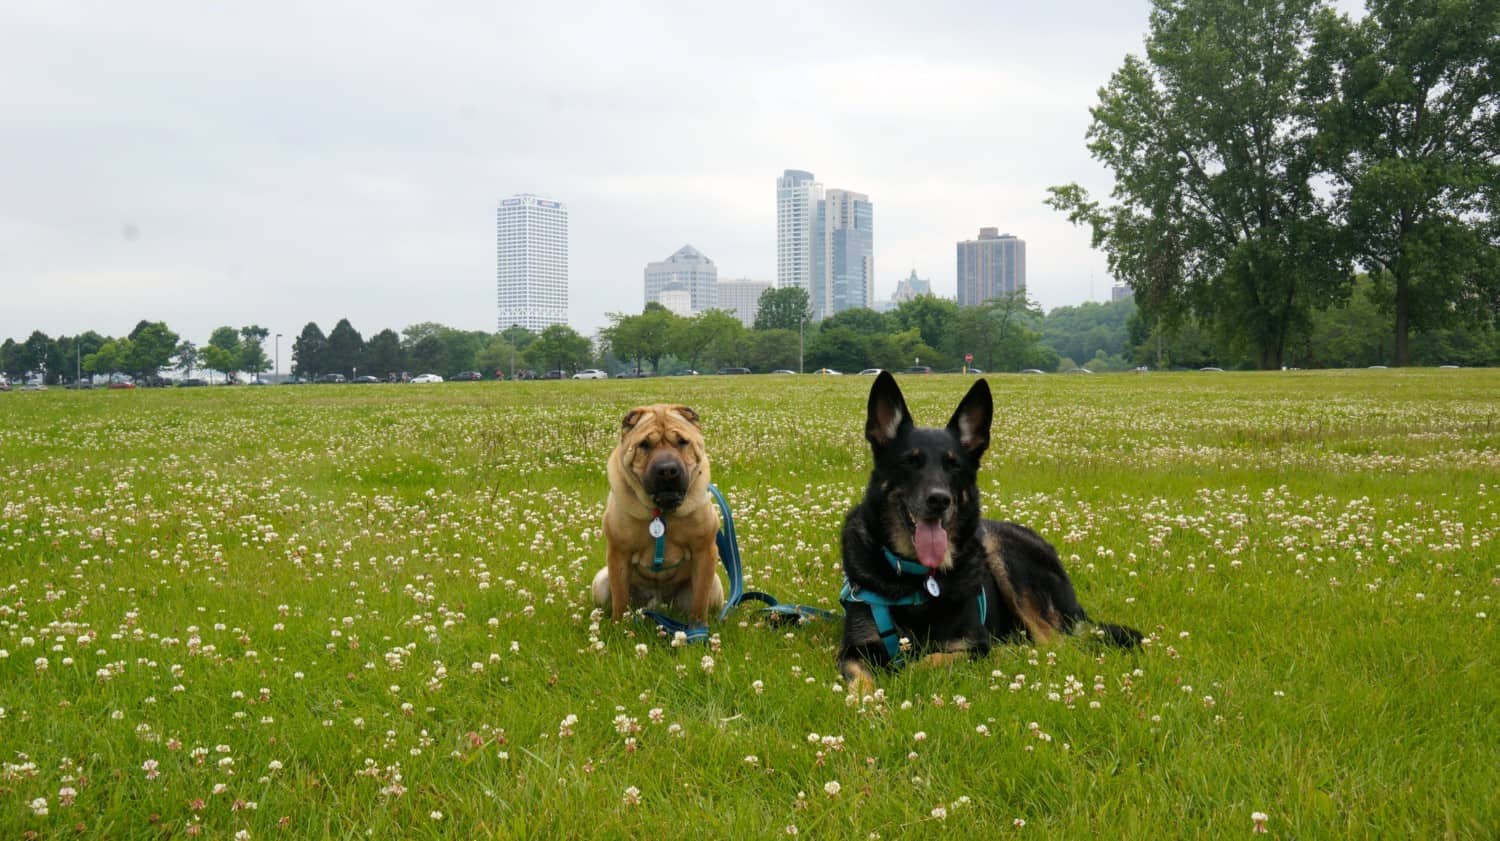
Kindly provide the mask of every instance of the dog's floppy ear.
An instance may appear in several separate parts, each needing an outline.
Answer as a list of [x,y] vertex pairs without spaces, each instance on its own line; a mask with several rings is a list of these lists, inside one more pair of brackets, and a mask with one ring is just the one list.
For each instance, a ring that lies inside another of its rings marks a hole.
[[630,410],[624,417],[622,421],[621,433],[622,438],[632,430],[639,421],[647,413],[644,408],[639,407]]
[[669,410],[683,419],[696,427],[701,427],[699,416],[696,411],[684,405],[672,405]]
[[877,377],[870,392],[867,413],[866,436],[874,449],[878,450],[888,445],[905,431],[912,427],[913,423],[902,394],[890,372],[882,371]]
[[993,412],[992,395],[986,380],[978,379],[958,406],[948,424],[947,429],[959,441],[961,446],[976,458],[982,455],[988,445]]

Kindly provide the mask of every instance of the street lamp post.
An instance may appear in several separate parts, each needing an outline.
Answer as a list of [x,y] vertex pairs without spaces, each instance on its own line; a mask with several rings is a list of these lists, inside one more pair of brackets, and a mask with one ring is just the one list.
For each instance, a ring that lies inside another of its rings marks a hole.
[[279,382],[279,341],[283,334],[277,333],[275,336],[274,348],[275,346],[275,370],[272,378]]

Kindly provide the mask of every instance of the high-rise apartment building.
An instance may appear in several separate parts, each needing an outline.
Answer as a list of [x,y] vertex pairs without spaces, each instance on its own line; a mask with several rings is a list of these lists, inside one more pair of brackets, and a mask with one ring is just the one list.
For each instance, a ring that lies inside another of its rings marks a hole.
[[720,280],[717,288],[719,308],[735,316],[747,327],[752,327],[758,313],[760,296],[773,287],[771,282],[746,279]]
[[815,217],[813,247],[813,268],[809,293],[814,319],[821,320],[843,310],[873,307],[873,207],[867,195],[839,189],[829,189],[818,202]]
[[1026,264],[1025,241],[1007,233],[1001,235],[996,227],[980,228],[978,239],[957,242],[957,301],[960,306],[978,305],[1026,289]]
[[518,325],[538,333],[552,324],[566,324],[568,319],[568,211],[563,203],[528,194],[520,194],[501,200],[497,213],[497,277],[498,331]]
[[795,287],[810,289],[814,263],[813,252],[814,227],[818,204],[823,194],[822,187],[810,172],[787,169],[777,182],[777,273],[776,284],[778,288]]
[[648,263],[644,271],[644,303],[662,302],[662,291],[675,284],[686,289],[689,295],[690,314],[694,315],[718,306],[717,285],[717,268],[711,260],[690,245],[685,245],[664,261]]

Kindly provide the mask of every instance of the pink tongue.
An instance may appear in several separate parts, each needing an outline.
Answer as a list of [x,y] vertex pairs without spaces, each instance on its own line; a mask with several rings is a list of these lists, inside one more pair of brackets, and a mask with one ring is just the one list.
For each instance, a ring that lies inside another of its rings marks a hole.
[[916,524],[914,540],[918,561],[929,569],[937,569],[941,564],[947,551],[948,543],[946,532],[937,521],[920,521]]

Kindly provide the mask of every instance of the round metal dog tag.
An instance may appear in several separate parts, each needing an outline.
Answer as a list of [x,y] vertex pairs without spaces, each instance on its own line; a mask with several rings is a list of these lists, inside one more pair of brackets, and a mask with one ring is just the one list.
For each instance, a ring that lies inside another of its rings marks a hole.
[[935,597],[940,596],[940,586],[934,577],[929,576],[925,582],[925,587],[930,596]]
[[664,522],[659,518],[654,518],[650,523],[648,527],[649,534],[654,538],[660,538],[664,535],[666,530]]

